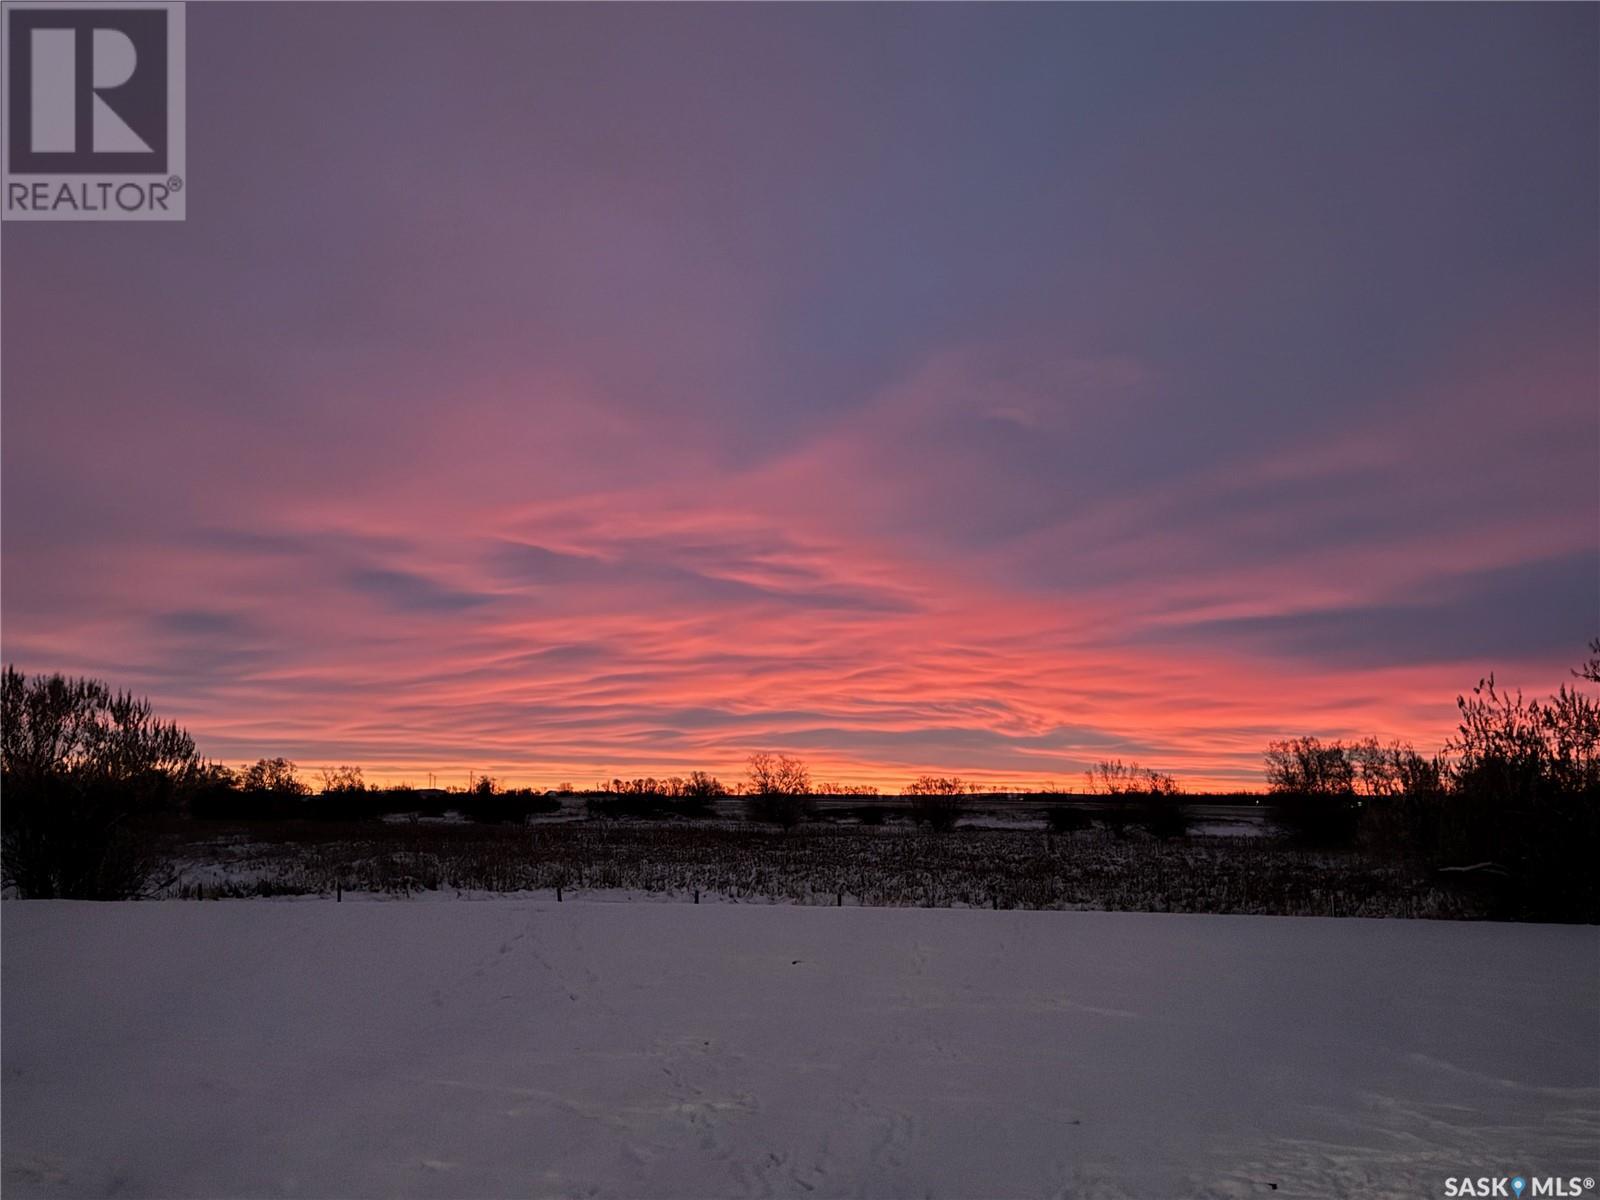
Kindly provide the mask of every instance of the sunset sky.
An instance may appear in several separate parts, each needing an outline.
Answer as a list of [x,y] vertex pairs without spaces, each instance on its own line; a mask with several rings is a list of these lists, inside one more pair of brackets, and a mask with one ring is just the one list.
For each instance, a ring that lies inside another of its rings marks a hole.
[[1114,756],[1174,772],[1188,786],[1258,787],[1265,741],[1294,733],[1402,737],[1436,750],[1453,729],[1454,696],[1490,670],[1533,693],[1555,687],[1600,629],[1600,10],[1593,6],[192,6],[188,10],[188,221],[144,224],[8,224],[3,235],[3,655],[22,669],[89,674],[146,693],[214,758],[363,764],[371,778],[464,784],[468,770],[539,785],[705,768],[734,779],[752,749],[797,752],[821,780],[898,785],[926,770],[1033,788]]

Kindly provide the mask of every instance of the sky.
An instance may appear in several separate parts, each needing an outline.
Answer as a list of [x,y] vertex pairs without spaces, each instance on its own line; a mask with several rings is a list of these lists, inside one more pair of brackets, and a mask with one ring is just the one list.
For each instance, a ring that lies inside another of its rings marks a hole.
[[1594,5],[1026,6],[243,5],[189,6],[187,222],[6,225],[0,382],[1,650],[19,669],[93,675],[146,694],[214,759],[363,764],[370,779],[465,783],[469,771],[539,785],[708,769],[734,780],[755,749],[799,754],[819,781],[897,786],[929,770],[1005,786],[1075,785],[1094,761],[1131,758],[1197,787],[1260,787],[1262,749],[1273,737],[1378,735],[1436,750],[1454,729],[1455,697],[1488,671],[1535,694],[1560,684],[1600,628],[1600,16]]

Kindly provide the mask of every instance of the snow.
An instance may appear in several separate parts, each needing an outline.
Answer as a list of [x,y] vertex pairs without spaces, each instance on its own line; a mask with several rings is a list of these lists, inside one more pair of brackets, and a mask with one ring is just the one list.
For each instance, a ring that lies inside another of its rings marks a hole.
[[1260,823],[1220,820],[1196,823],[1189,828],[1190,836],[1229,837],[1266,837],[1266,831]]
[[1435,1196],[1451,1176],[1600,1174],[1600,930],[1588,927],[1137,914],[502,901],[475,903],[0,903],[3,962],[3,1184],[5,1196],[814,1196]]

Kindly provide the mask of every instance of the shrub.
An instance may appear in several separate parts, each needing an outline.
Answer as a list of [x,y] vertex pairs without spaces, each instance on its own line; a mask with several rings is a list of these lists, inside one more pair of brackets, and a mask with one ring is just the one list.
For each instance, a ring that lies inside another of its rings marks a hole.
[[560,811],[561,801],[530,789],[518,789],[513,791],[484,794],[472,792],[458,809],[467,820],[482,823],[525,823],[531,816]]
[[362,769],[357,766],[342,765],[334,767],[325,767],[318,773],[322,783],[322,793],[363,792],[367,790]]
[[811,818],[815,812],[814,799],[807,793],[771,793],[750,795],[746,798],[745,807],[747,818],[752,821],[777,825],[785,829],[790,829]]
[[7,666],[0,684],[0,786],[4,792],[4,825],[0,840],[0,876],[24,898],[124,899],[144,892],[159,862],[154,851],[154,825],[160,816],[176,809],[182,787],[202,774],[192,738],[176,724],[155,719],[148,701],[112,691],[100,681],[49,676],[28,677]]
[[910,798],[909,805],[913,819],[918,825],[926,825],[936,832],[946,832],[953,828],[966,808],[966,796],[970,789],[968,784],[960,778],[923,775],[914,780],[904,793]]
[[1360,812],[1360,803],[1353,793],[1347,796],[1333,796],[1311,793],[1275,793],[1271,800],[1270,816],[1274,824],[1297,844],[1312,848],[1348,847],[1355,840]]
[[1053,805],[1046,812],[1047,825],[1051,832],[1059,834],[1068,834],[1085,830],[1093,825],[1088,813],[1080,809],[1063,805]]
[[716,816],[716,797],[709,794],[688,793],[671,799],[671,811],[679,816],[695,819],[710,818]]
[[309,794],[310,788],[298,778],[298,770],[295,762],[280,757],[271,759],[262,759],[242,769],[238,777],[240,790],[251,792],[262,792],[285,796],[303,796]]
[[[1458,701],[1462,722],[1448,749],[1456,756],[1448,798],[1439,811],[1439,858],[1461,867],[1490,862],[1506,871],[1506,902],[1520,915],[1543,919],[1600,920],[1600,889],[1593,862],[1600,849],[1600,702],[1565,685],[1544,703],[1499,691],[1492,676]],[[1574,674],[1589,679],[1587,669]]]
[[1119,839],[1127,839],[1135,822],[1135,813],[1126,800],[1119,799],[1099,813],[1099,820],[1102,826],[1111,832]]
[[[1383,748],[1374,738],[1349,744],[1306,737],[1271,743],[1265,757],[1277,822],[1306,844],[1341,845],[1359,839],[1363,847],[1413,867],[1431,867],[1458,886],[1472,886],[1494,914],[1546,920],[1600,920],[1600,877],[1592,867],[1600,846],[1600,701],[1567,684],[1543,702],[1499,689],[1492,674],[1457,700],[1461,722],[1443,757],[1426,758],[1400,742]],[[1572,673],[1579,679],[1600,683],[1599,656]]]
[[935,832],[947,832],[953,828],[966,808],[966,801],[964,796],[954,794],[915,795],[910,797],[909,805],[913,820],[920,825],[926,825]]
[[1271,742],[1264,756],[1274,821],[1296,841],[1306,846],[1325,847],[1349,845],[1355,838],[1360,803],[1356,792],[1357,764],[1351,749],[1342,742],[1323,743],[1316,737],[1300,737]]
[[686,780],[673,780],[675,786],[670,790],[674,811],[683,816],[693,818],[711,817],[715,815],[717,801],[728,794],[727,788],[716,778],[702,771],[693,771]]
[[290,800],[292,807],[308,819],[345,822],[379,819],[387,809],[387,798],[381,791],[339,789],[325,792],[311,798]]
[[1189,817],[1178,797],[1174,794],[1162,792],[1152,792],[1143,798],[1140,808],[1140,822],[1147,832],[1159,840],[1165,840],[1185,836],[1189,827]]
[[1120,760],[1101,761],[1085,775],[1090,794],[1106,795],[1112,804],[1102,815],[1102,821],[1118,838],[1126,838],[1134,825],[1140,825],[1160,841],[1184,835],[1188,828],[1188,819],[1179,799],[1181,790],[1175,778],[1170,774],[1140,767],[1138,763],[1125,764]]
[[1358,769],[1362,796],[1358,808],[1356,836],[1361,846],[1370,852],[1417,863],[1429,861],[1439,850],[1447,788],[1444,762],[1439,758],[1424,758],[1409,745],[1397,742],[1385,747],[1371,737],[1350,749]]
[[642,792],[600,793],[592,795],[586,800],[586,809],[593,816],[612,819],[630,818],[637,819],[660,819],[672,814],[672,806],[663,794]]
[[1120,759],[1101,761],[1084,775],[1089,794],[1102,794],[1113,797],[1138,795],[1147,793],[1176,794],[1181,790],[1173,775],[1141,767],[1137,762],[1124,764]]

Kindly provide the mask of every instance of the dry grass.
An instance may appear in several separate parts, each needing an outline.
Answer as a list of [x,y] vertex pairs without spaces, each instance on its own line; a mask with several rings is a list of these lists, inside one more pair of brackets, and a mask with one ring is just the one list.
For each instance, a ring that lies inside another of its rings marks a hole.
[[746,901],[893,906],[1019,908],[1456,918],[1485,916],[1477,902],[1396,864],[1375,861],[1358,853],[1299,850],[1268,838],[1192,838],[1163,843],[1141,836],[1119,837],[1100,829],[1050,837],[1041,832],[966,828],[937,836],[901,826],[851,827],[809,825],[787,832],[732,822],[582,821],[517,827],[299,824],[193,827],[170,848],[183,869],[173,895],[333,894],[336,889],[401,894],[438,890],[486,892],[621,890]]

